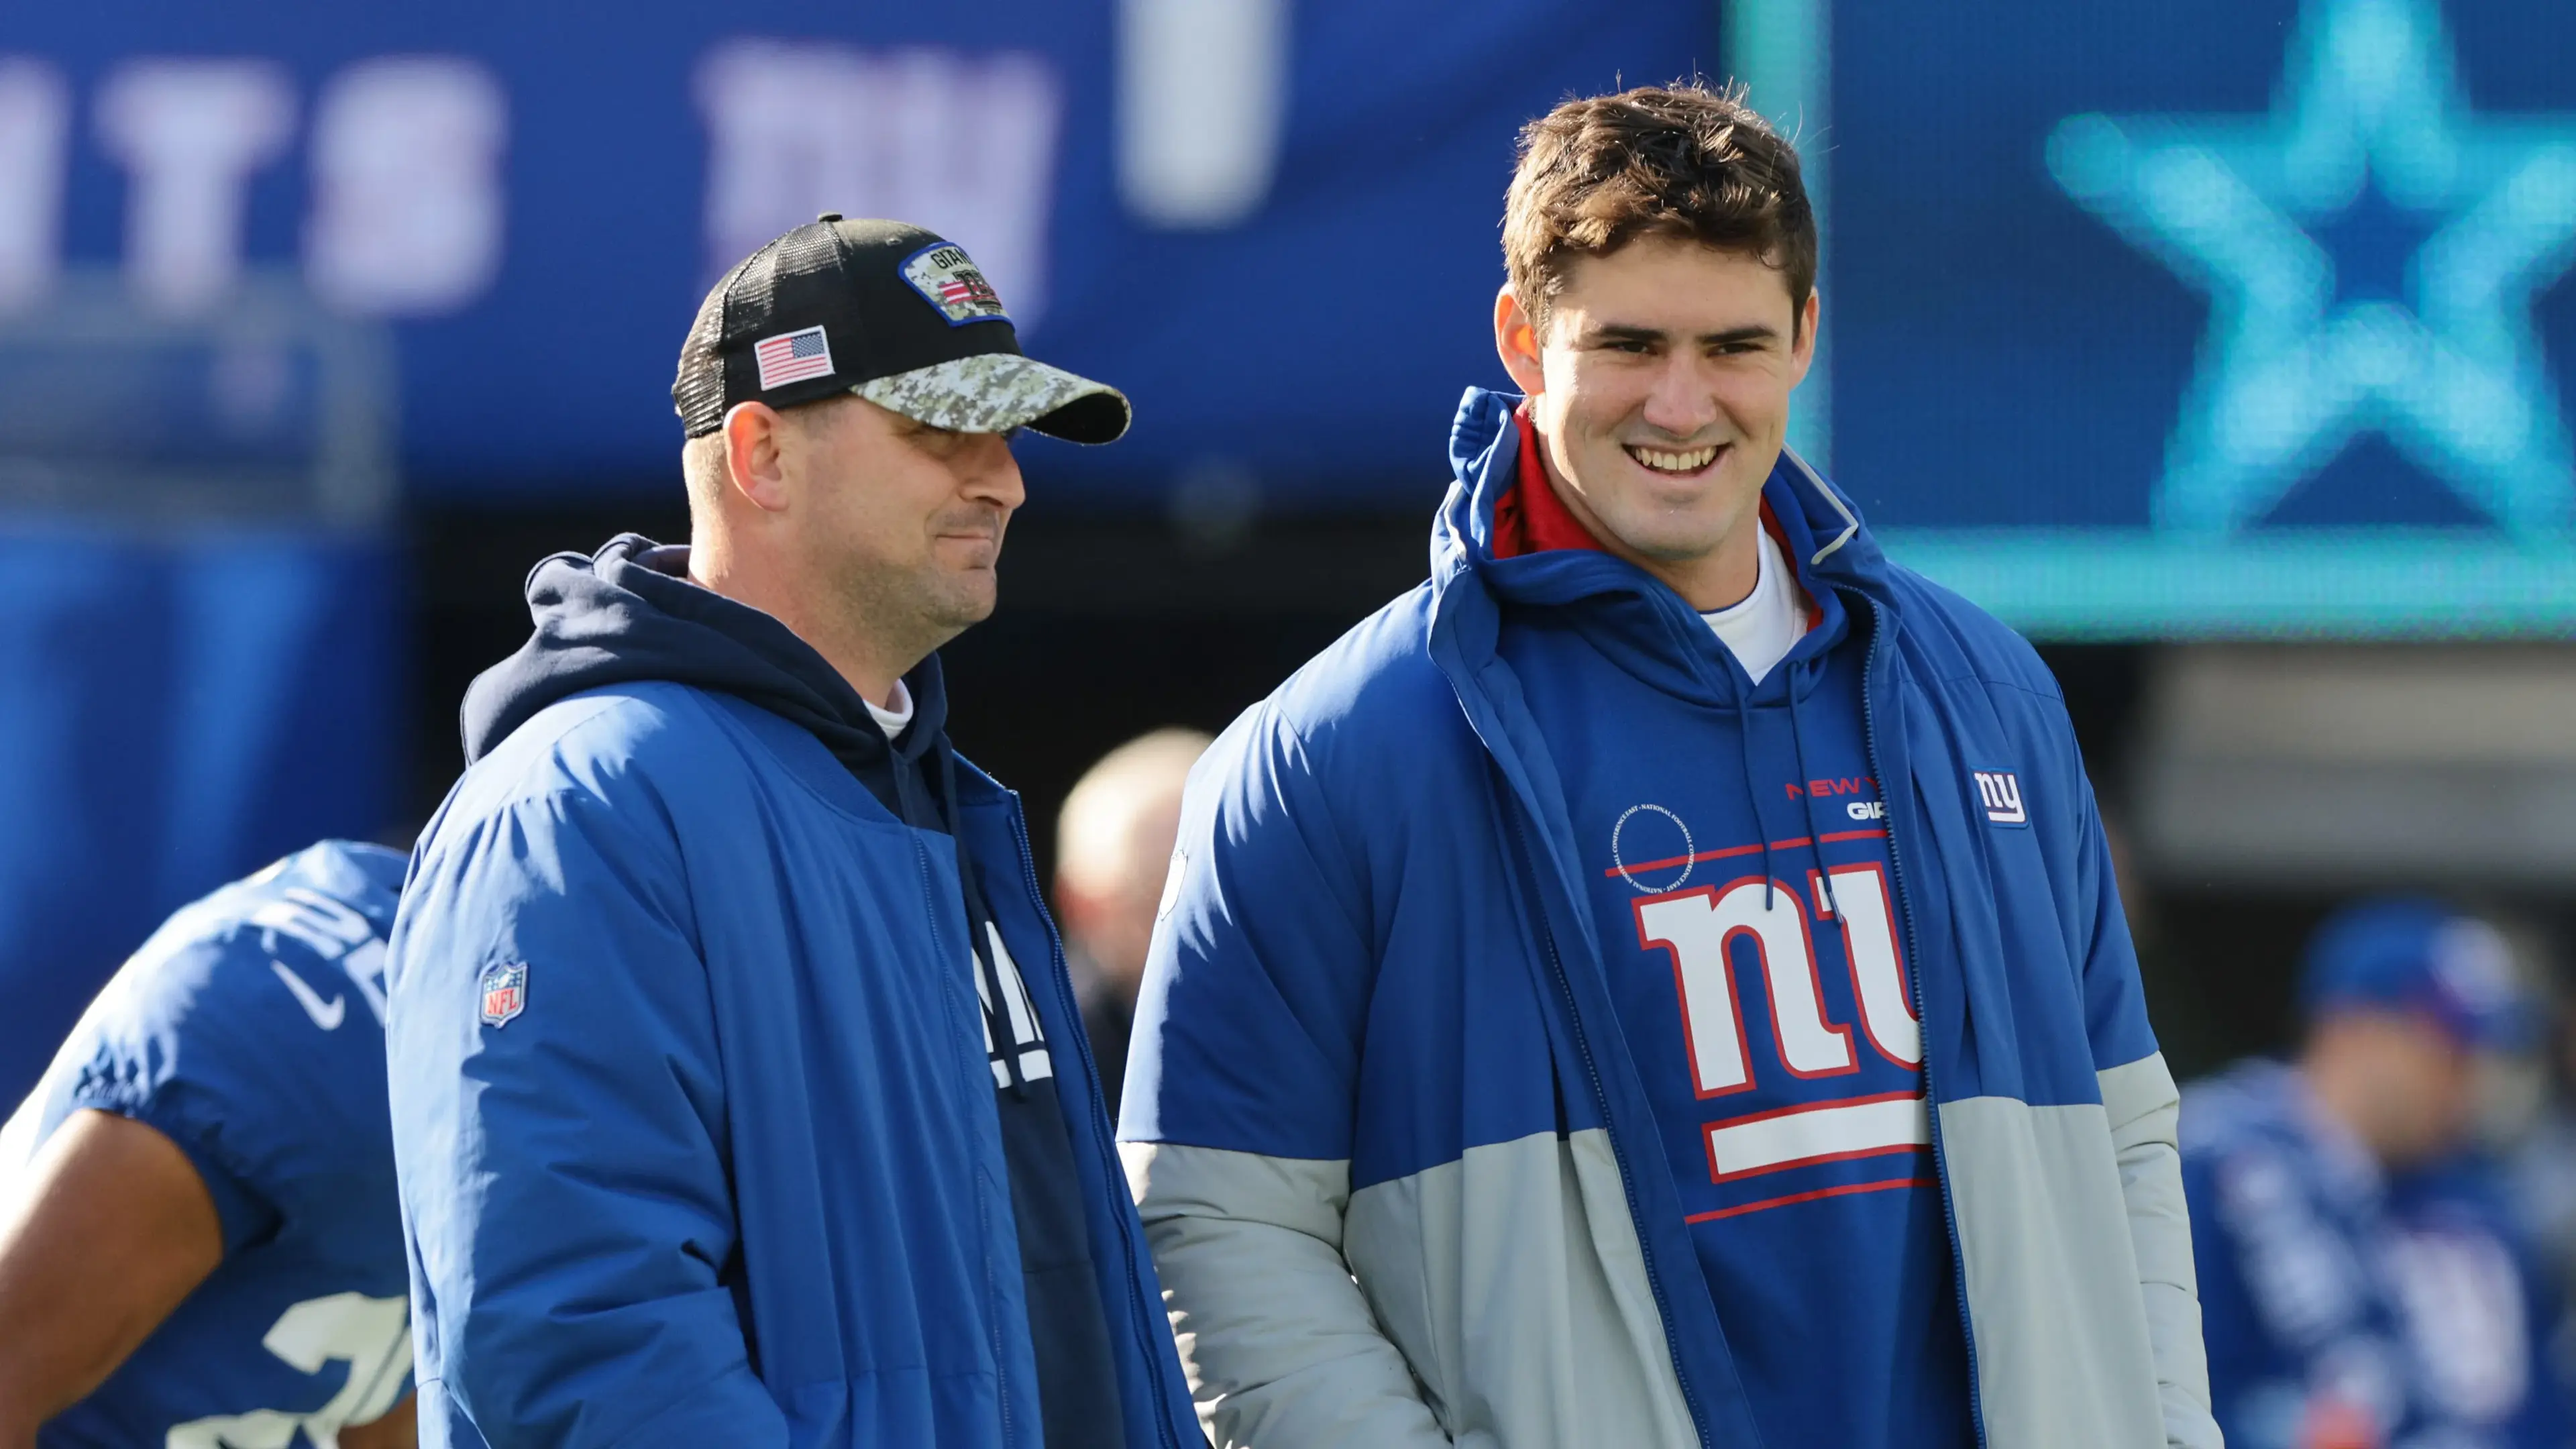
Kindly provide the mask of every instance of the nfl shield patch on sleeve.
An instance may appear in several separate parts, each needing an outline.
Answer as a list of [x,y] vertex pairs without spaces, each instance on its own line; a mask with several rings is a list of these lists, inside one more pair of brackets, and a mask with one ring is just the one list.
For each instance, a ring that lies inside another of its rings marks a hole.
[[486,968],[479,978],[480,1016],[483,1023],[495,1027],[503,1026],[523,1012],[527,996],[527,967],[521,963],[499,963]]

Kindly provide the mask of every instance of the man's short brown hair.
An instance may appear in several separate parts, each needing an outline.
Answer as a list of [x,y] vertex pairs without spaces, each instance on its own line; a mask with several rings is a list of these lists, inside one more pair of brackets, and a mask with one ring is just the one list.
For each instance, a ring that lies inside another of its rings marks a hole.
[[1800,320],[1817,270],[1818,233],[1794,148],[1745,103],[1740,88],[1717,92],[1692,82],[1565,101],[1521,130],[1518,166],[1507,195],[1503,240],[1509,286],[1541,331],[1574,255],[1604,256],[1645,235],[1687,238],[1717,249],[1754,256],[1781,272]]

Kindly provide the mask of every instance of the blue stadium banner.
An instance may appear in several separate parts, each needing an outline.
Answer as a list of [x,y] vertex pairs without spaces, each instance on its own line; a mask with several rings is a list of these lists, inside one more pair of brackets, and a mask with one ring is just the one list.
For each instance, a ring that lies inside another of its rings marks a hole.
[[702,5],[666,0],[434,0],[402,5],[101,0],[16,10],[0,36],[0,316],[103,273],[160,314],[214,308],[242,277],[293,275],[320,305],[388,332],[400,374],[400,467],[412,495],[507,501],[677,486],[678,431],[668,395],[681,335],[708,284],[762,240],[821,211],[904,217],[946,232],[990,275],[1033,351],[1129,390],[1140,420],[1129,441],[1097,455],[1036,441],[1026,453],[1043,502],[1059,507],[1159,502],[1190,477],[1255,478],[1268,506],[1428,506],[1445,476],[1445,426],[1462,386],[1495,380],[1488,319],[1501,274],[1496,226],[1517,126],[1566,94],[1715,68],[1719,25],[1714,0],[1488,0],[1488,4],[1298,4],[1291,0],[956,0],[937,6]]
[[1910,7],[1772,0],[1736,8],[1729,45],[1765,111],[1825,142],[1827,356],[1807,399],[1804,436],[1886,532],[1892,552],[2038,633],[2064,637],[2561,635],[2576,631],[2576,449],[2570,427],[2576,320],[2576,8],[2549,0],[2186,0],[2145,8],[1992,0]]
[[392,784],[405,742],[399,729],[398,561],[389,547],[363,533],[278,521],[227,521],[156,535],[95,520],[0,518],[0,794],[0,1046],[0,1101],[14,1103],[32,1084],[98,986],[171,910],[223,882],[325,835],[401,837]]
[[[0,46],[0,331],[59,292],[113,282],[142,310],[211,309],[244,280],[290,278],[315,305],[378,334],[398,380],[399,468],[411,496],[509,501],[676,486],[667,388],[678,337],[703,286],[758,239],[821,210],[905,215],[950,232],[986,267],[1035,350],[1131,391],[1139,426],[1117,449],[1026,448],[1041,508],[1155,505],[1204,485],[1255,494],[1262,508],[1422,509],[1439,489],[1443,423],[1461,384],[1499,380],[1486,337],[1512,132],[1563,94],[1702,70],[1737,74],[1803,140],[1825,225],[1825,364],[1800,396],[1799,441],[1863,502],[1902,557],[2044,635],[2559,635],[2576,628],[2576,493],[2568,362],[2576,337],[2576,13],[2560,0],[2183,0],[2148,8],[1998,0],[1892,7],[1831,0],[1297,4],[1292,0],[966,0],[930,11],[553,0],[385,7],[108,0],[18,16]],[[227,407],[287,394],[253,372],[212,385]]]

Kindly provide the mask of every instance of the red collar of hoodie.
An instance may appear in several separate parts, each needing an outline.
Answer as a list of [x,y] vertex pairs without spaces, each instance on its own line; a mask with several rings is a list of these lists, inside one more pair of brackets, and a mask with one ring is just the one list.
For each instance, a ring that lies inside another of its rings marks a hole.
[[[1571,513],[1548,480],[1540,455],[1540,440],[1525,410],[1515,410],[1513,418],[1520,435],[1516,484],[1496,501],[1491,551],[1496,559],[1505,559],[1557,549],[1605,550],[1584,524]],[[1785,559],[1790,546],[1767,498],[1760,504],[1762,526],[1780,546]],[[1800,583],[1800,598],[1806,605],[1807,627],[1813,630],[1823,617]]]

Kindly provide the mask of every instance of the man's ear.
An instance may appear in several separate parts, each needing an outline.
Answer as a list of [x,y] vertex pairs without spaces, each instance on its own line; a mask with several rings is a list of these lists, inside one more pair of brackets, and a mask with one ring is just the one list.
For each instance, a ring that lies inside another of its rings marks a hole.
[[790,500],[781,454],[786,421],[775,409],[757,401],[747,401],[730,408],[722,424],[726,442],[726,481],[729,489],[766,512],[784,511]]
[[1495,305],[1495,342],[1502,365],[1514,383],[1524,394],[1534,396],[1544,390],[1544,378],[1537,327],[1508,283],[1498,293]]
[[1800,384],[1812,366],[1819,334],[1820,310],[1819,294],[1812,287],[1795,321],[1796,333],[1792,348],[1790,384],[1793,388]]

